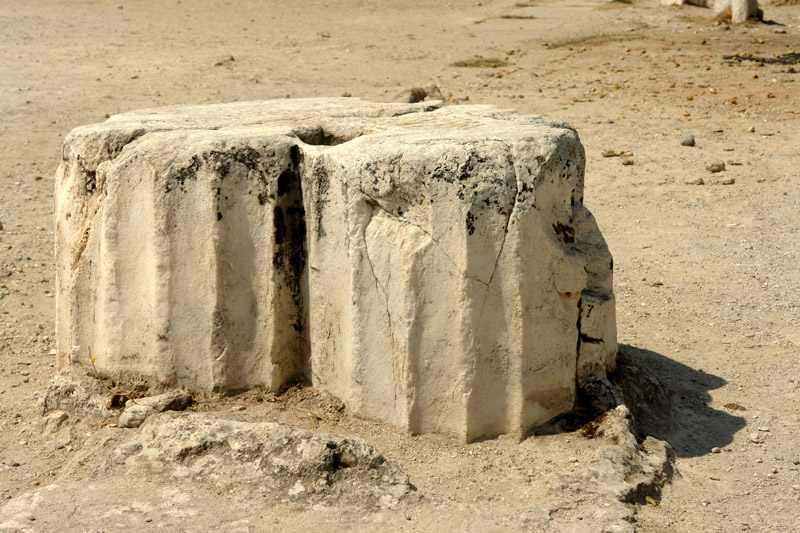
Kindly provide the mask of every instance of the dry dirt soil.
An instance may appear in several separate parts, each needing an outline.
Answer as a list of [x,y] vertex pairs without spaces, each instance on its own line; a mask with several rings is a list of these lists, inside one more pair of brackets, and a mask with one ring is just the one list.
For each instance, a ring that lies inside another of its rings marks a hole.
[[[766,20],[732,27],[713,18],[711,10],[692,6],[662,8],[657,0],[622,1],[400,0],[127,0],[4,0],[0,9],[0,502],[26,511],[1,527],[37,531],[82,531],[485,530],[800,531],[800,65],[773,61],[800,52],[800,5],[793,1],[762,4]],[[72,421],[71,433],[41,434],[36,404],[54,375],[53,237],[52,191],[61,142],[71,128],[135,108],[293,97],[350,95],[376,101],[392,101],[405,89],[436,85],[452,105],[486,103],[566,120],[577,128],[587,151],[586,203],[595,215],[615,258],[619,342],[659,376],[671,392],[676,426],[666,437],[676,452],[675,475],[658,496],[633,506],[622,524],[608,525],[590,496],[558,487],[554,481],[579,467],[591,442],[578,432],[523,439],[505,437],[466,445],[443,436],[412,436],[327,409],[307,391],[268,402],[252,393],[232,398],[202,398],[194,408],[254,420],[278,420],[298,427],[362,437],[402,468],[423,497],[422,503],[373,508],[263,503],[259,494],[204,490],[166,478],[135,486],[123,476],[70,485],[68,463],[104,424],[99,420]],[[47,507],[52,486],[72,488]],[[682,146],[685,135],[694,135],[695,146]]]

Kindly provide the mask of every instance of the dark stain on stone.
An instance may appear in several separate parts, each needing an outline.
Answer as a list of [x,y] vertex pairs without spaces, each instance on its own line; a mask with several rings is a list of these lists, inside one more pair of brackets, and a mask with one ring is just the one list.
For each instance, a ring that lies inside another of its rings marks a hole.
[[330,186],[330,179],[325,169],[321,164],[312,169],[310,185],[314,191],[313,215],[314,227],[314,232],[318,240],[326,235],[323,223],[323,217],[326,204],[329,202],[328,197]]
[[179,187],[183,188],[187,180],[195,180],[198,172],[202,164],[200,157],[193,155],[189,160],[189,164],[185,166],[168,173],[166,180],[166,192],[169,192]]
[[96,171],[91,171],[85,170],[84,172],[86,177],[85,180],[86,191],[90,194],[96,192]]
[[604,340],[601,338],[595,338],[580,332],[579,336],[581,344],[582,343],[603,344]]
[[239,146],[237,147],[231,147],[224,150],[211,150],[202,154],[203,161],[207,166],[213,169],[221,179],[225,179],[230,173],[230,168],[233,163],[238,163],[243,165],[250,170],[263,170],[262,168],[264,157],[259,151],[249,146]]
[[557,236],[565,243],[574,243],[575,231],[573,227],[558,222],[555,224],[553,224],[553,229]]
[[302,160],[302,154],[296,145],[291,150],[291,162],[279,179],[279,191],[273,213],[273,220],[275,235],[275,248],[273,258],[273,265],[278,274],[284,278],[284,285],[290,292],[294,307],[291,313],[292,327],[299,333],[304,330],[303,318],[305,314],[305,304],[302,286],[307,258],[306,249],[306,225],[300,167]]
[[277,193],[278,197],[284,196],[289,190],[290,185],[290,181],[293,177],[293,168],[287,168],[279,177],[277,183]]
[[598,432],[603,422],[607,416],[608,412],[605,412],[583,425],[580,429],[581,435],[585,438],[592,439],[598,436]]
[[[283,245],[286,235],[286,226],[284,221],[283,210],[281,206],[275,206],[273,216],[274,234],[274,238],[276,246],[280,246]],[[282,264],[282,258],[279,258],[276,254],[275,262]]]
[[473,235],[475,230],[475,226],[474,224],[476,216],[470,211],[467,212],[465,223],[466,221],[466,228],[468,232],[469,235]]
[[[265,188],[266,182],[264,163],[274,157],[274,152],[264,154],[249,146],[238,146],[215,150],[211,150],[191,156],[187,165],[168,173],[166,181],[166,191],[169,192],[178,188],[183,189],[186,182],[197,178],[197,174],[201,168],[210,168],[222,181],[229,175],[232,164],[237,163],[244,165],[248,170],[255,171],[260,175],[259,180]],[[259,194],[259,202],[263,198]]]

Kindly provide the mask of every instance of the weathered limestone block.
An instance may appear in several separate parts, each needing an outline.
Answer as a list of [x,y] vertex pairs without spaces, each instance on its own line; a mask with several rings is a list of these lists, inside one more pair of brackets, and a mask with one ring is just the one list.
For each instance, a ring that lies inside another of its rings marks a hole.
[[576,132],[563,122],[480,106],[440,107],[440,103],[374,104],[352,99],[313,99],[162,108],[115,116],[103,124],[74,130],[66,140],[56,190],[57,262],[57,332],[59,365],[86,363],[90,346],[100,372],[134,372],[186,387],[228,391],[264,384],[276,389],[294,375],[304,375],[317,387],[341,399],[357,415],[394,424],[414,432],[449,432],[467,438],[526,431],[573,407],[579,386],[615,367],[616,336],[611,257],[592,216],[583,205],[584,153]]
[[733,23],[742,23],[751,18],[761,18],[761,15],[757,0],[661,0],[661,5],[666,6],[690,4],[701,7],[711,7],[713,3],[714,16],[719,16],[727,11]]
[[714,0],[714,14],[719,15],[726,10],[730,10],[731,14],[731,21],[734,23],[742,23],[751,18],[758,17],[759,11],[757,0]]

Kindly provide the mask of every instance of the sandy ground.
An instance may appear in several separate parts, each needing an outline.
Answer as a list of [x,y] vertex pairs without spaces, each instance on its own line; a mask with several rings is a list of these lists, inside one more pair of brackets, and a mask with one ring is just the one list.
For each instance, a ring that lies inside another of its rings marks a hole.
[[[672,393],[678,428],[666,438],[677,452],[676,475],[659,499],[636,507],[631,526],[640,531],[800,531],[800,166],[800,66],[756,61],[725,61],[722,56],[734,54],[771,58],[800,51],[800,4],[763,5],[768,22],[733,27],[715,22],[709,8],[661,8],[656,0],[627,3],[590,0],[524,2],[500,1],[378,1],[132,0],[127,2],[6,0],[0,7],[0,431],[0,506],[38,497],[37,488],[48,486],[101,422],[85,422],[66,445],[37,431],[36,402],[54,373],[52,188],[62,140],[71,128],[131,109],[163,105],[347,94],[375,101],[389,101],[406,88],[437,85],[453,105],[487,103],[567,120],[576,127],[587,150],[586,203],[595,215],[615,257],[619,339],[658,372]],[[190,486],[138,488],[188,511],[182,515],[139,509],[139,527],[102,512],[102,500],[121,488],[114,479],[58,501],[98,506],[85,523],[54,507],[27,526],[35,531],[204,530],[393,529],[536,530],[523,518],[542,492],[535,473],[567,468],[586,444],[577,433],[517,441],[503,438],[467,445],[437,436],[412,437],[340,414],[321,415],[321,429],[364,437],[403,468],[432,505],[398,511],[339,511],[280,507],[248,508],[248,495],[187,496]],[[244,408],[248,418],[271,417],[269,407],[247,396],[199,404],[198,410]],[[583,514],[588,507],[571,505],[572,493],[551,514]],[[311,419],[286,413],[275,419],[312,429]],[[486,67],[452,66],[479,57],[490,58]],[[681,146],[681,137],[692,134],[697,145]],[[587,513],[582,528],[593,532],[592,513]],[[707,167],[723,162],[725,170],[714,174]],[[629,155],[603,157],[606,150]]]

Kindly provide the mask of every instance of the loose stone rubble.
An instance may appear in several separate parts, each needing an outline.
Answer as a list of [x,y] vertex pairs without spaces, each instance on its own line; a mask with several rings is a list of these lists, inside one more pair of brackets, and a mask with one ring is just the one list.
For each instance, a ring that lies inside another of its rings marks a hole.
[[[369,523],[390,520],[405,526],[409,516],[452,519],[456,515],[465,524],[496,524],[496,513],[484,511],[479,503],[454,502],[444,493],[418,491],[403,470],[411,464],[389,460],[373,446],[357,438],[263,422],[268,410],[244,420],[237,410],[197,413],[153,413],[139,429],[122,429],[112,422],[99,429],[98,418],[119,410],[106,408],[109,388],[75,364],[60,371],[45,395],[45,405],[64,407],[40,419],[44,438],[54,439],[59,425],[75,424],[76,440],[65,450],[72,455],[47,486],[35,487],[0,507],[0,530],[27,531],[49,530],[51,523],[63,527],[63,508],[72,508],[69,521],[72,528],[130,530],[148,524],[163,528],[198,528],[197,524],[218,524],[221,530],[238,530],[236,525],[261,520],[265,509],[322,513],[334,522],[352,514]],[[472,468],[483,482],[499,474],[517,490],[538,487],[519,516],[518,529],[546,531],[635,531],[637,509],[631,503],[658,503],[663,486],[673,477],[675,456],[669,444],[647,435],[671,429],[664,424],[673,413],[668,391],[631,348],[622,346],[617,367],[608,390],[609,409],[574,432],[561,436],[554,455],[552,437],[528,437],[545,440],[526,450],[523,442],[517,450],[494,446],[496,440],[478,444],[456,444],[432,449],[441,457],[470,456],[459,468]],[[175,391],[136,401],[159,409],[182,408],[186,398]],[[207,506],[224,497],[224,506]],[[649,416],[655,412],[663,413],[655,420]],[[550,446],[550,452],[538,452]]]
[[276,496],[283,495],[311,501],[345,497],[350,500],[358,500],[363,504],[391,506],[414,492],[406,474],[371,446],[360,439],[314,433],[271,423],[248,423],[191,413],[168,413],[148,418],[137,437],[118,447],[113,462],[137,472],[148,471],[181,479],[207,483],[225,489],[245,483],[255,483]]
[[139,375],[164,385],[228,392],[263,385],[274,391],[295,376],[305,376],[319,389],[341,399],[354,414],[394,424],[415,433],[448,432],[469,440],[488,435],[525,432],[574,407],[581,387],[613,370],[617,351],[611,256],[591,214],[583,205],[584,153],[576,132],[564,122],[481,106],[441,107],[441,103],[373,104],[348,97],[159,108],[113,116],[104,124],[77,128],[66,138],[56,182],[57,352],[59,368],[74,363],[89,365],[90,352],[101,375]]
[[159,395],[145,398],[128,400],[126,403],[124,412],[119,416],[118,427],[139,427],[150,416],[157,413],[167,411],[179,411],[185,409],[192,401],[192,396],[188,391],[177,389]]

